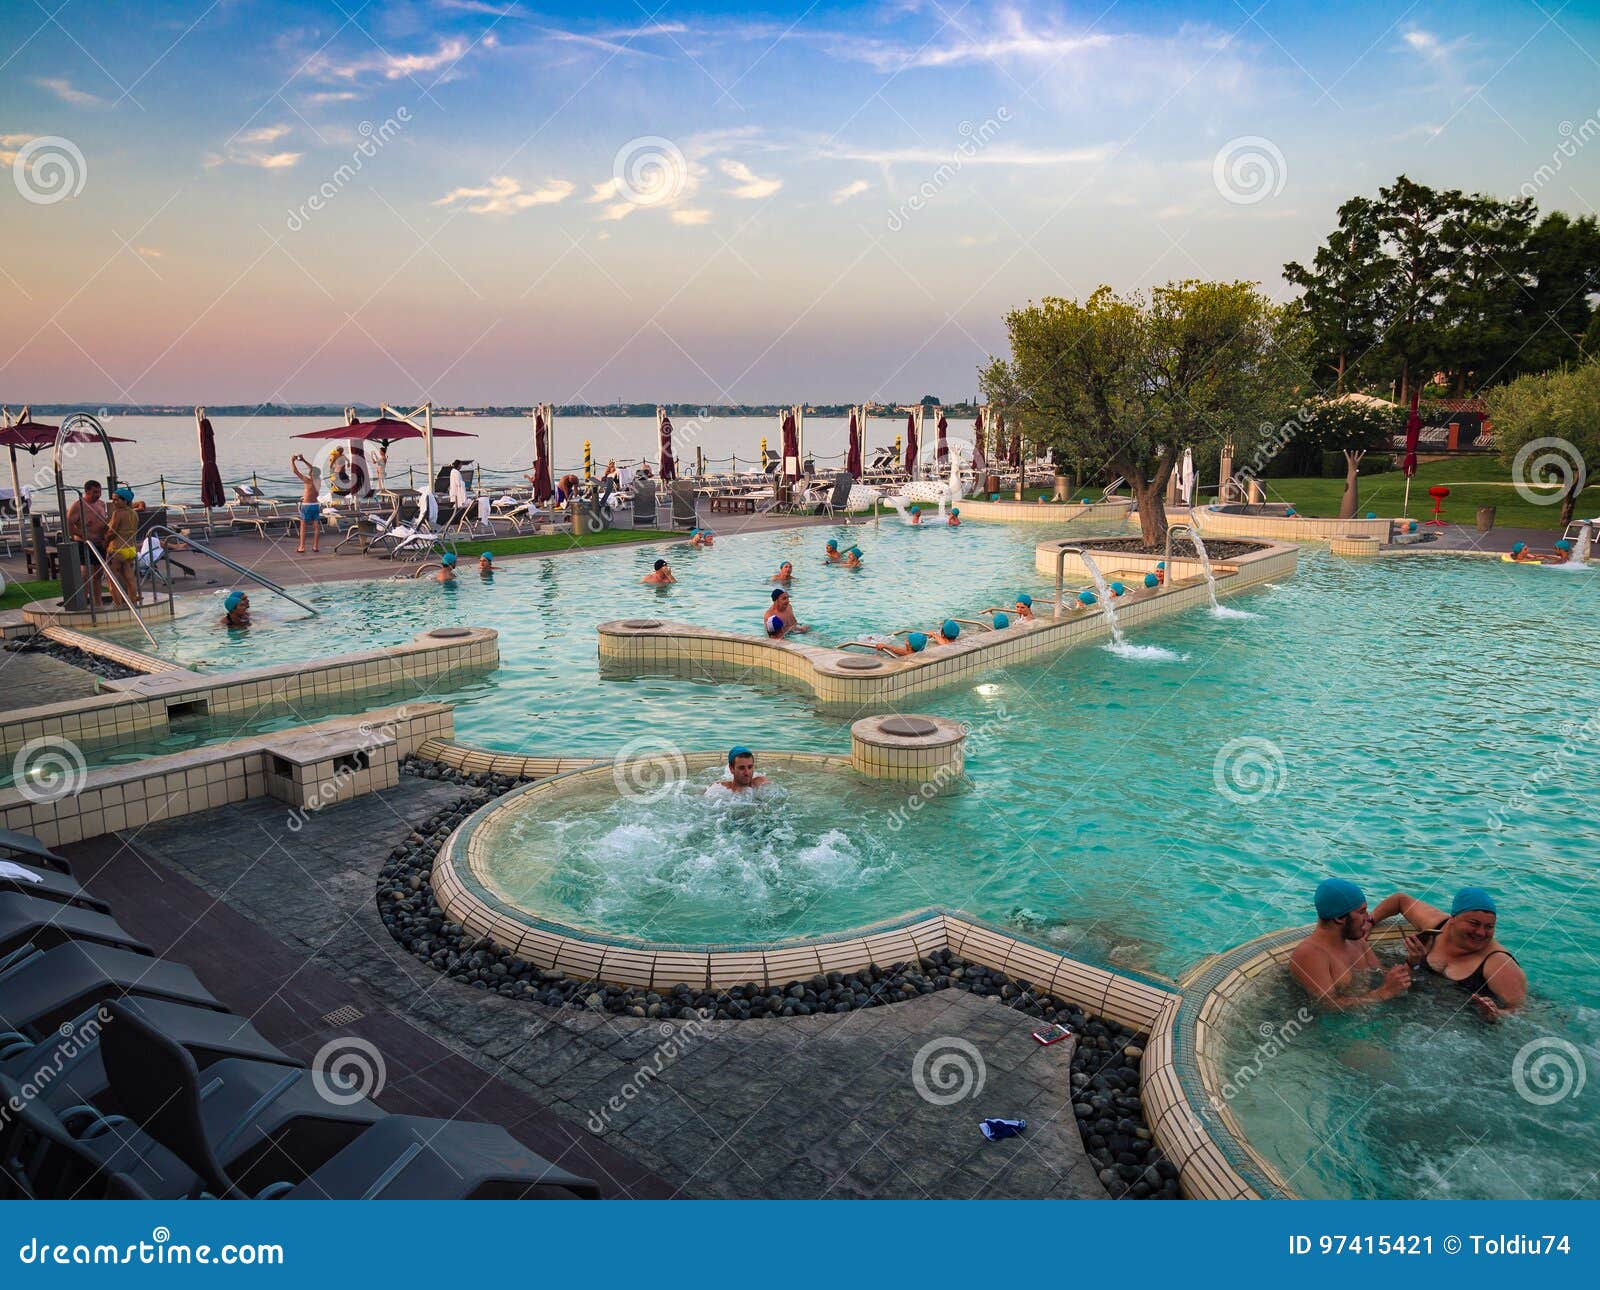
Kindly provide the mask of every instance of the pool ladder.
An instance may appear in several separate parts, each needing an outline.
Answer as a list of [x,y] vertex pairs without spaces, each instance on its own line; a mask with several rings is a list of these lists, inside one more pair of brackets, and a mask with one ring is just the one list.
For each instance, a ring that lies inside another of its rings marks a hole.
[[223,555],[207,544],[189,535],[181,533],[165,525],[155,525],[149,530],[150,534],[158,537],[163,535],[176,540],[200,554],[210,557],[267,590],[291,602],[313,616],[320,612],[294,596],[277,583]]

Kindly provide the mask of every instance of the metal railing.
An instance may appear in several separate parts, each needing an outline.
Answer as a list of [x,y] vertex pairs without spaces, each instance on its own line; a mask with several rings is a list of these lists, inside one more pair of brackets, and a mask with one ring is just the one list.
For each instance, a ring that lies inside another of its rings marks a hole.
[[1063,613],[1064,571],[1065,558],[1069,555],[1082,555],[1084,548],[1080,545],[1070,545],[1057,548],[1055,564],[1055,597],[1053,618],[1061,618]]
[[1179,522],[1169,524],[1166,535],[1164,556],[1165,566],[1169,581],[1173,579],[1171,558],[1173,535],[1180,530],[1189,535],[1192,545],[1194,538],[1195,526],[1189,523]]
[[[103,554],[92,543],[85,542],[78,544],[88,557],[103,570],[108,584],[121,599],[123,605],[131,614],[152,647],[156,647],[156,641],[145,622],[137,604],[129,599],[127,591]],[[94,590],[91,577],[88,597],[91,613],[91,623],[97,623],[98,597]]]
[[[294,596],[277,583],[223,555],[205,543],[165,525],[153,525],[148,531],[148,535],[170,539],[175,539],[185,547],[215,560],[269,591],[289,601],[315,617],[320,612]],[[166,540],[162,542],[163,548],[169,544]]]

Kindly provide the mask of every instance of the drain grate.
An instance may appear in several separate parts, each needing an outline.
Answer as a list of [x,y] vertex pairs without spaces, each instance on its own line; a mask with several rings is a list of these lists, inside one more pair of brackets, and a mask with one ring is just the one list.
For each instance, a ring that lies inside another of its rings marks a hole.
[[322,1021],[331,1026],[340,1027],[349,1025],[363,1018],[364,1014],[360,1009],[352,1005],[345,1005],[327,1014],[323,1014]]

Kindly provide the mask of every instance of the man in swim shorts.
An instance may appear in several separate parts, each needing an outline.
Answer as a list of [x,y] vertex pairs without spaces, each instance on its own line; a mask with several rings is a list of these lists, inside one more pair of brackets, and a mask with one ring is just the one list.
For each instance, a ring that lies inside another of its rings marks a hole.
[[1320,882],[1313,896],[1318,922],[1311,934],[1295,948],[1290,959],[1290,972],[1298,983],[1320,1004],[1339,1012],[1385,1001],[1405,992],[1411,985],[1411,969],[1403,963],[1389,968],[1377,988],[1365,989],[1367,974],[1382,967],[1368,939],[1374,921],[1361,890],[1349,880],[1330,878]]
[[640,580],[644,585],[667,585],[674,584],[676,580],[666,559],[657,559],[654,563],[652,572]]
[[718,786],[732,792],[740,792],[765,785],[770,782],[767,777],[755,773],[755,760],[753,752],[742,746],[736,746],[728,753],[728,778],[718,782]]
[[250,602],[247,595],[238,589],[228,593],[224,600],[225,613],[221,624],[231,629],[248,627],[251,623]]
[[1415,969],[1437,977],[1467,992],[1470,1001],[1487,1020],[1496,1020],[1503,1013],[1521,1005],[1527,997],[1527,977],[1513,955],[1494,939],[1498,913],[1494,899],[1484,888],[1468,886],[1455,893],[1449,914],[1399,891],[1390,895],[1372,913],[1376,923],[1398,914],[1417,931],[1405,937],[1408,963]]
[[[312,553],[319,552],[321,521],[321,512],[319,498],[319,482],[317,468],[302,454],[296,453],[291,460],[291,470],[303,484],[300,511],[299,542],[296,553],[304,553],[308,527],[312,537]],[[305,470],[300,469],[303,462]]]

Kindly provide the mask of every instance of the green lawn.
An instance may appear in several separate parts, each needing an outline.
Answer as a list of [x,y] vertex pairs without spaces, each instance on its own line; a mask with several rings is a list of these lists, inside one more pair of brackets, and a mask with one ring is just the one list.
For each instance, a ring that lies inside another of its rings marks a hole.
[[498,556],[614,545],[619,543],[667,540],[685,537],[683,533],[650,529],[610,529],[575,537],[570,532],[519,536],[462,543],[461,555],[473,558],[487,550]]
[[15,583],[8,582],[4,592],[0,594],[0,610],[16,609],[35,600],[47,598],[58,598],[61,594],[59,584],[54,581],[31,581]]

